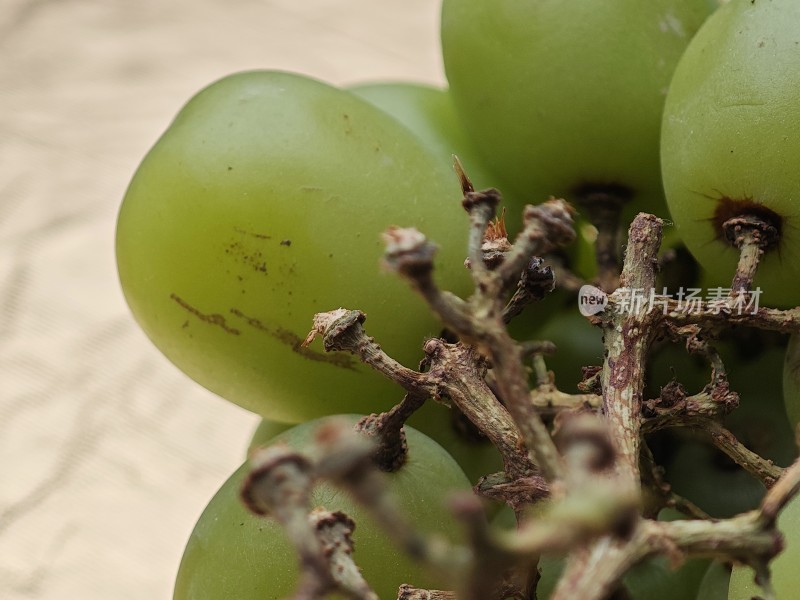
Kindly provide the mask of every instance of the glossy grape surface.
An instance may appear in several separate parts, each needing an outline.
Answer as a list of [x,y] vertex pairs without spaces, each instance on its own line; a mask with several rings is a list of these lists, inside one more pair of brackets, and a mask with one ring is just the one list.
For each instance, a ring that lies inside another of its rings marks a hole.
[[116,244],[120,281],[133,314],[156,346],[191,378],[227,399],[274,421],[297,422],[326,414],[385,410],[402,398],[402,390],[345,353],[325,353],[319,340],[307,348],[301,345],[316,313],[343,307],[365,311],[368,330],[394,358],[411,367],[418,363],[425,337],[438,335],[440,326],[423,301],[399,277],[379,272],[383,246],[380,235],[389,226],[415,226],[440,245],[436,275],[442,286],[463,293],[469,277],[463,266],[468,226],[458,182],[449,165],[433,156],[417,138],[394,119],[350,93],[299,75],[265,71],[234,74],[204,89],[187,104],[141,164],[128,189],[119,215]]
[[711,11],[710,5],[694,0],[508,0],[444,0],[441,31],[446,74],[457,109],[468,132],[490,168],[509,185],[513,193],[534,202],[552,195],[573,199],[581,189],[624,188],[636,195],[638,210],[652,210],[664,214],[659,167],[659,135],[664,100],[675,65],[695,31]]
[[[797,597],[797,593],[800,585],[800,572],[797,567],[800,562],[800,500],[796,496],[783,510],[778,519],[777,525],[784,537],[785,548],[770,564],[772,583],[777,599],[782,600],[789,600]],[[754,572],[750,567],[741,566],[735,566],[731,575],[728,597],[729,600],[750,600],[757,597],[763,597],[764,593],[754,580]]]
[[[477,436],[474,429],[467,429],[467,425],[454,420],[452,410],[430,400],[410,418],[409,424],[441,445],[459,464],[471,483],[476,484],[482,476],[501,471],[503,467],[501,455],[488,439]],[[285,424],[262,420],[249,443],[250,451],[268,442],[288,428]]]
[[780,243],[763,256],[754,283],[764,291],[760,300],[773,305],[796,305],[800,300],[800,238],[797,219],[800,214],[800,138],[793,133],[800,127],[800,4],[794,0],[749,1],[733,0],[718,10],[701,29],[688,48],[675,73],[665,107],[662,136],[662,169],[669,210],[685,243],[703,267],[711,273],[715,283],[730,286],[739,252],[722,237],[722,222],[741,213],[753,213],[772,222],[780,231]]
[[[187,544],[176,581],[174,600],[278,600],[290,596],[297,581],[296,556],[282,529],[274,520],[250,514],[239,500],[239,489],[250,467],[246,463],[228,479],[203,512]],[[398,471],[388,476],[389,485],[401,508],[421,531],[459,539],[461,528],[443,505],[449,493],[469,490],[469,483],[457,464],[438,444],[412,428],[407,428],[407,437],[409,448],[408,462]],[[343,511],[356,521],[354,557],[364,576],[381,598],[395,598],[400,584],[410,582],[423,586],[447,588],[448,583],[442,576],[427,572],[396,548],[363,508],[352,500],[349,495],[327,484],[319,484],[312,494],[312,505],[332,511]],[[274,438],[273,443],[283,442],[299,450],[307,449],[321,420],[315,420],[293,428]],[[349,415],[350,422],[355,423],[358,417]]]

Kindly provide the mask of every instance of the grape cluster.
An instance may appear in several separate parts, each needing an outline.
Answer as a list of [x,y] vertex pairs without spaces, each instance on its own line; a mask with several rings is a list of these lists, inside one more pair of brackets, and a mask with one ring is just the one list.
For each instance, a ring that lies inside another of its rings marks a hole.
[[[667,218],[658,291],[672,297],[690,287],[758,296],[768,306],[792,307],[800,301],[800,135],[800,4],[795,0],[443,0],[441,30],[447,90],[413,83],[368,84],[344,90],[298,74],[261,70],[234,74],[209,85],[187,103],[138,168],[122,202],[115,239],[119,274],[130,309],[151,340],[179,369],[220,396],[264,417],[250,450],[283,443],[301,453],[319,447],[314,432],[333,415],[366,415],[410,405],[401,462],[388,470],[388,488],[419,530],[462,543],[461,528],[443,502],[449,493],[482,486],[510,465],[467,412],[415,397],[411,385],[402,388],[379,372],[348,352],[328,352],[306,339],[313,315],[341,307],[363,310],[386,364],[417,365],[426,339],[455,340],[401,279],[378,271],[383,249],[379,233],[393,227],[416,227],[437,244],[435,277],[440,288],[467,297],[472,281],[463,259],[471,234],[459,201],[477,189],[496,188],[503,192],[503,214],[485,231],[485,257],[507,255],[526,206],[559,196],[575,207],[576,240],[525,271],[555,288],[509,323],[510,331],[531,358],[530,383],[553,398],[598,398],[605,349],[600,331],[578,312],[576,292],[585,283],[611,294],[619,285],[625,225],[640,211]],[[671,339],[656,339],[647,359],[645,390],[663,403],[642,403],[644,418],[656,418],[669,398],[703,394],[722,360],[742,405],[722,422],[751,452],[783,466],[798,456],[792,431],[800,418],[800,354],[797,340],[758,332],[715,331],[713,346],[691,356]],[[250,469],[245,463],[212,499],[189,540],[175,586],[175,600],[285,598],[302,580],[290,538],[276,521],[247,512],[238,495]],[[647,451],[665,482],[698,513],[722,519],[756,508],[764,495],[765,485],[695,434],[654,431],[646,436]],[[457,588],[460,583],[425,570],[389,543],[375,517],[346,492],[325,483],[314,488],[309,505],[345,513],[355,521],[353,558],[379,598],[395,598],[402,583],[433,589]],[[628,573],[621,584],[632,599],[748,598],[757,593],[750,568],[695,558],[676,571],[661,557],[648,559]],[[772,565],[778,598],[794,597],[800,503],[793,501],[779,519],[789,547]],[[550,555],[540,562],[539,598],[553,591],[563,563]],[[476,370],[488,394],[499,395],[491,363],[479,357]],[[496,503],[486,511],[498,531],[515,517]],[[519,521],[537,518],[516,506]],[[683,515],[662,509],[661,520]],[[556,342],[551,349],[529,340]]]

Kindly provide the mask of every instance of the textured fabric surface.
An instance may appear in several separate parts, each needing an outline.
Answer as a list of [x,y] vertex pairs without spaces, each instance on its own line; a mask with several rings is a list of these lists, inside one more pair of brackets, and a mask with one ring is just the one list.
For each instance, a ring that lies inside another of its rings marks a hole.
[[0,599],[132,600],[169,598],[184,543],[207,500],[242,459],[257,417],[213,396],[183,376],[152,347],[129,316],[116,279],[113,251],[114,222],[118,205],[137,163],[184,102],[199,88],[232,71],[254,68],[277,68],[298,71],[336,83],[400,79],[442,83],[437,29],[439,4],[436,0],[228,0],[61,0],[0,0]]

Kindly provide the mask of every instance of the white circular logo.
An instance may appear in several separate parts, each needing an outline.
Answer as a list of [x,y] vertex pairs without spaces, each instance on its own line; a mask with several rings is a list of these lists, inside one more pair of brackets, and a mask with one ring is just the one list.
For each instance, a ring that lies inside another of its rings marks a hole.
[[608,302],[608,296],[603,290],[591,285],[585,285],[580,288],[578,295],[579,310],[581,314],[588,317],[603,312]]

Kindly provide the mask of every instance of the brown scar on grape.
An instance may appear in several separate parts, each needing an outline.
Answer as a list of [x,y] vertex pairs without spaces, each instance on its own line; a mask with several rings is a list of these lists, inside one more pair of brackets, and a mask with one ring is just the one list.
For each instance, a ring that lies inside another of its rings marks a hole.
[[265,234],[251,231],[238,227],[234,227],[234,231],[238,233],[246,235],[259,239],[269,240],[272,236]]
[[[170,298],[175,301],[178,305],[203,322],[219,327],[231,335],[240,335],[241,331],[228,325],[224,316],[217,313],[213,313],[207,314],[202,312],[174,293],[170,293]],[[187,328],[188,321],[183,324],[183,328]]]
[[[248,266],[257,272],[267,275],[267,264],[263,253],[261,250],[250,248],[239,241],[234,241],[225,247],[224,252],[233,257],[236,261]],[[263,237],[259,239],[269,239],[269,237]],[[254,237],[258,237],[254,233]]]
[[327,354],[302,346],[303,338],[288,330],[280,327],[273,329],[264,324],[261,320],[244,314],[240,309],[232,308],[229,313],[242,319],[250,326],[257,330],[267,334],[290,347],[292,351],[305,358],[317,362],[323,362],[339,368],[355,371],[357,363],[351,356],[339,353]]
[[710,219],[715,233],[716,239],[725,243],[730,243],[725,232],[725,223],[735,218],[751,216],[759,219],[775,230],[776,234],[764,250],[768,250],[774,248],[780,244],[782,230],[784,225],[783,218],[775,212],[762,204],[755,202],[751,197],[735,198],[722,195],[716,198],[716,207],[713,215]]

